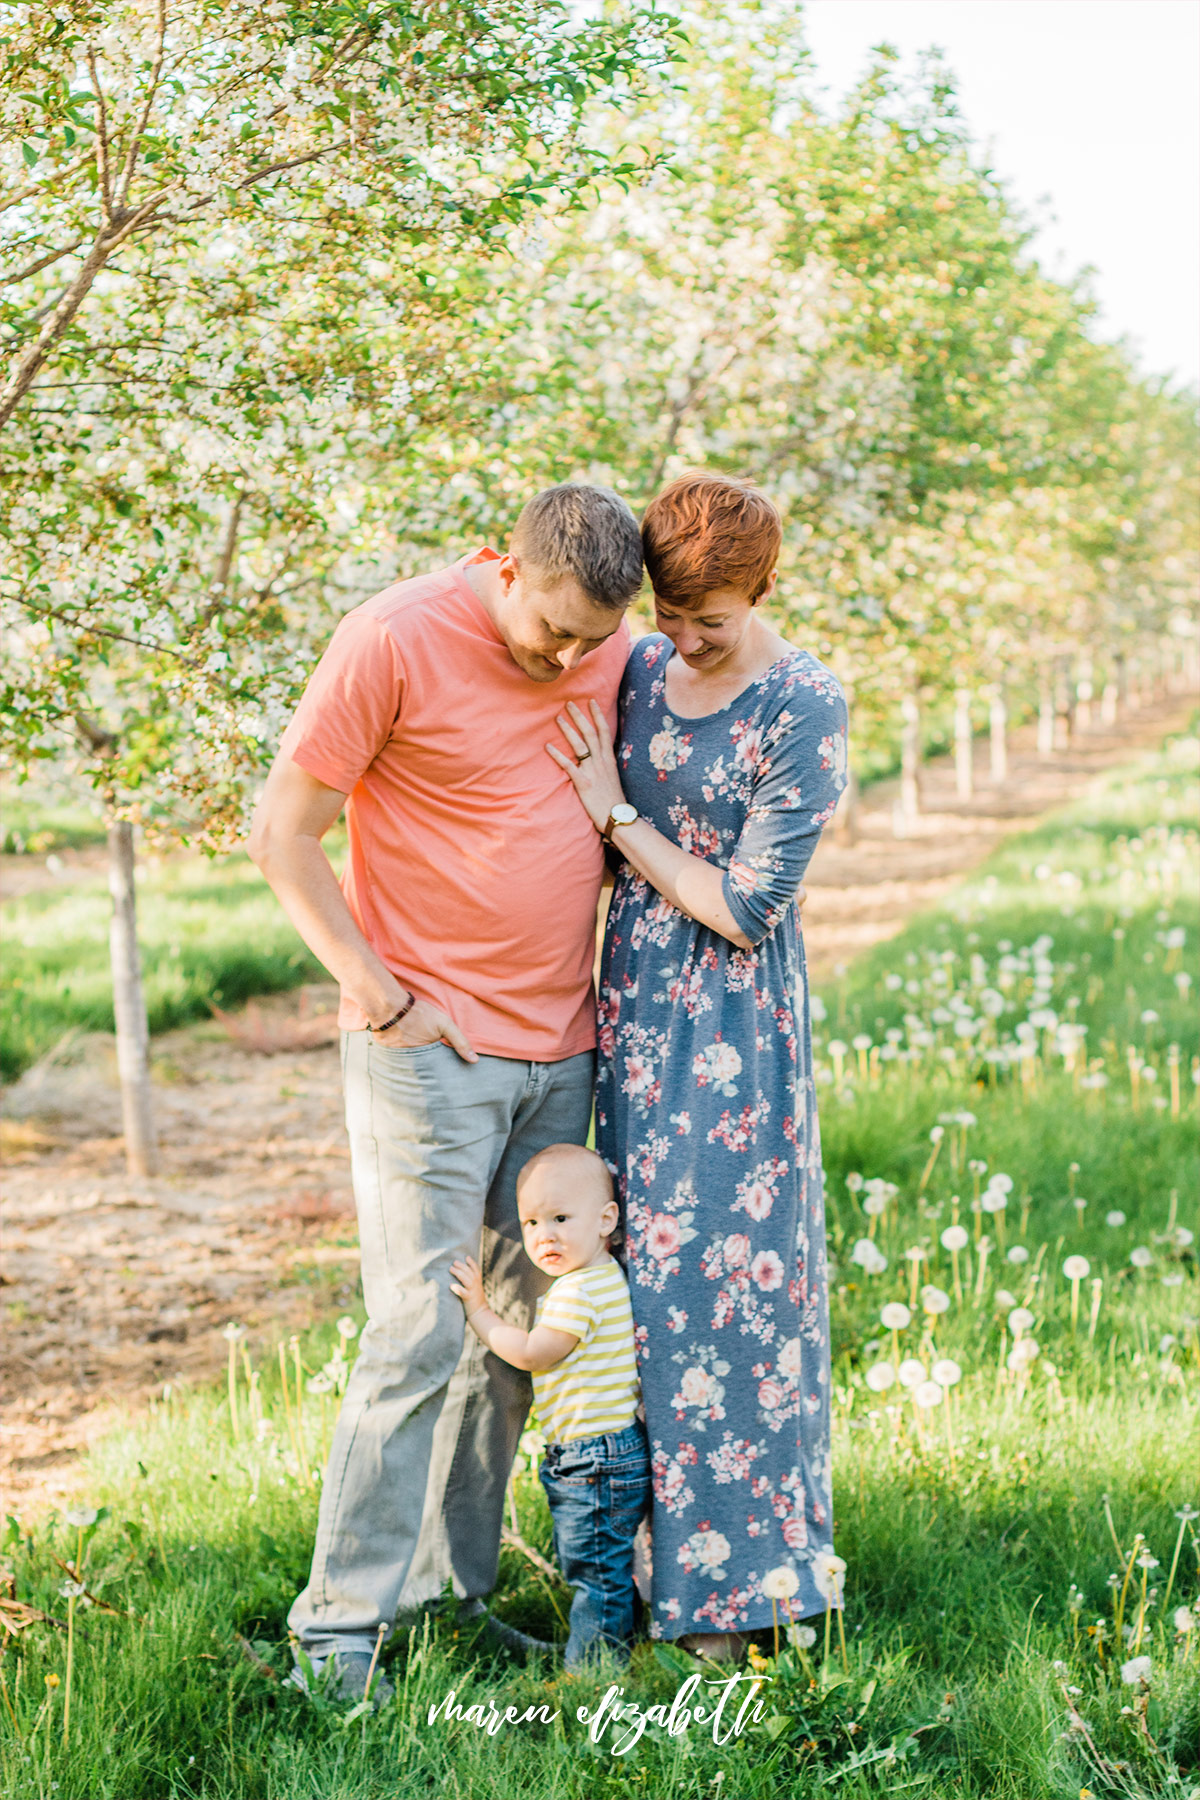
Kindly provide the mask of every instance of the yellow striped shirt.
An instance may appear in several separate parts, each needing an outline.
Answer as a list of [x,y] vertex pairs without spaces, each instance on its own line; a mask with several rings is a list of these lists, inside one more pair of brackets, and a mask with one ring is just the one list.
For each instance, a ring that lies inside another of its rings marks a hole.
[[552,1368],[532,1375],[538,1423],[549,1442],[561,1443],[625,1429],[635,1418],[639,1389],[634,1346],[633,1317],[626,1280],[619,1264],[609,1256],[602,1262],[557,1277],[546,1294],[538,1299],[535,1323],[575,1335],[580,1341],[564,1360]]

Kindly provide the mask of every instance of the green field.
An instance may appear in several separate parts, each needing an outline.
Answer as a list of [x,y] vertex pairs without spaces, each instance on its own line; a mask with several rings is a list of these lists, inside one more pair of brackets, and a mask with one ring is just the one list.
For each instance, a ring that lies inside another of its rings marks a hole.
[[[968,883],[825,991],[816,1035],[834,1272],[835,1549],[846,1560],[844,1642],[830,1614],[754,1653],[761,1713],[718,1745],[706,1723],[677,1732],[630,1715],[591,1739],[576,1709],[595,1705],[609,1681],[490,1658],[448,1617],[399,1629],[383,1653],[397,1698],[377,1716],[304,1700],[279,1682],[289,1663],[284,1614],[307,1569],[322,1454],[344,1372],[332,1318],[303,1345],[305,1394],[284,1396],[273,1342],[235,1345],[235,1413],[227,1389],[172,1393],[92,1452],[84,1498],[104,1515],[82,1528],[60,1514],[11,1522],[5,1548],[14,1598],[72,1625],[28,1624],[0,1661],[0,1780],[7,1795],[42,1799],[409,1800],[421,1795],[756,1800],[781,1794],[922,1795],[944,1800],[1193,1799],[1200,1790],[1200,1626],[1196,1506],[1200,1506],[1200,1281],[1197,1276],[1197,788],[1194,749],[1180,740],[1035,832],[1009,841]],[[513,1548],[504,1551],[496,1611],[537,1633],[562,1639],[565,1591]],[[645,1642],[621,1682],[624,1703],[667,1706],[695,1665],[679,1652]],[[427,1722],[452,1688],[460,1704],[544,1707],[558,1719],[486,1730],[467,1720]],[[514,1482],[526,1542],[549,1555],[548,1517],[531,1468]]]
[[[196,856],[149,859],[138,879],[139,932],[150,1030],[159,1032],[209,1015],[209,1000],[227,1009],[253,996],[329,978],[295,933],[262,877],[243,854],[214,860]],[[69,1032],[114,1029],[107,941],[111,908],[104,870],[3,903],[0,914],[5,949],[3,983],[0,987],[0,1079],[11,1081]]]

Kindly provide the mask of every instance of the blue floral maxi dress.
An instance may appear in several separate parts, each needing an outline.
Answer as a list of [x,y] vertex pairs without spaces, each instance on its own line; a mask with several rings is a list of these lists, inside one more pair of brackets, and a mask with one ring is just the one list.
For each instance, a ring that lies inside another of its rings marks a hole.
[[744,951],[674,908],[626,863],[620,867],[608,920],[601,975],[596,1144],[618,1179],[624,1205],[631,1295],[653,1473],[651,1634],[670,1638],[694,1631],[752,1630],[771,1623],[772,1607],[761,1586],[767,1570],[788,1564],[800,1579],[792,1610],[798,1617],[824,1609],[809,1563],[832,1543],[828,1308],[821,1160],[812,1072],[807,979],[795,892],[846,779],[846,706],[837,680],[807,651],[788,652],[725,708],[701,718],[677,718],[666,709],[664,672],[673,646],[656,634],[636,643],[623,681],[618,754],[626,796],[650,822],[687,852],[725,868],[724,898],[752,948]]

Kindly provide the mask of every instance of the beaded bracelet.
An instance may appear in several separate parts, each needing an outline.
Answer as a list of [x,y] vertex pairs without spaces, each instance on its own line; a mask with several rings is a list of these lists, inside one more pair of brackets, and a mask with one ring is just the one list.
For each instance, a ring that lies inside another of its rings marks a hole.
[[367,1029],[374,1035],[379,1035],[389,1030],[403,1020],[416,1002],[416,997],[415,993],[410,992],[408,998],[398,1011],[384,1023],[378,1026],[373,1026],[368,1022]]

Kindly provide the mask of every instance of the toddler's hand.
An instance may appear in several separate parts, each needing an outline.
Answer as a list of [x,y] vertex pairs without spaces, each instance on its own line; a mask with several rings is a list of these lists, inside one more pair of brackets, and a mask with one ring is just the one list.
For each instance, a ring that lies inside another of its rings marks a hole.
[[480,1268],[472,1257],[455,1260],[451,1267],[451,1292],[463,1301],[468,1319],[487,1304]]

